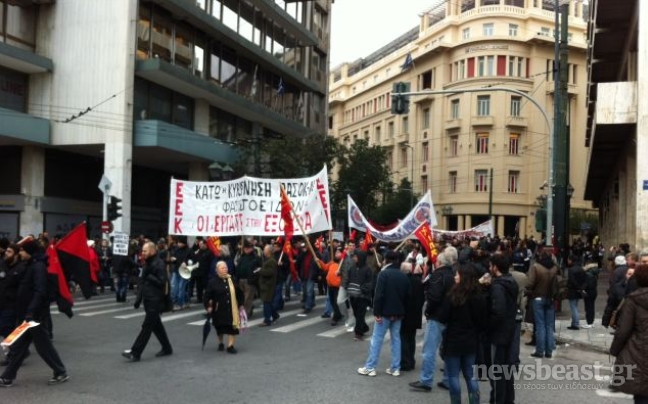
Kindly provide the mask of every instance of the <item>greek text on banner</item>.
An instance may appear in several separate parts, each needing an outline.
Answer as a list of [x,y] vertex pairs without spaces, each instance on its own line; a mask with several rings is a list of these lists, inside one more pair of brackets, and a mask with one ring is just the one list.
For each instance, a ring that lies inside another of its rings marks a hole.
[[[326,166],[316,176],[297,179],[270,179],[245,176],[235,180],[219,182],[197,182],[172,179],[171,186],[169,221],[169,234],[196,236],[238,236],[242,235],[275,236],[283,234],[283,220],[281,219],[280,184],[284,186],[295,212],[298,216],[307,234],[331,230],[330,199]],[[295,234],[302,234],[297,225]]]

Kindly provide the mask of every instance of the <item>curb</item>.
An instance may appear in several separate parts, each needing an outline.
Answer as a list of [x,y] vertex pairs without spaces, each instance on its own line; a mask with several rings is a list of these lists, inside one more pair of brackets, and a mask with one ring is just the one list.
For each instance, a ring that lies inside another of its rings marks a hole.
[[570,347],[574,347],[580,349],[599,353],[608,354],[609,347],[599,346],[601,345],[595,345],[567,338],[560,337],[556,336],[555,339],[556,343],[563,345],[568,343]]

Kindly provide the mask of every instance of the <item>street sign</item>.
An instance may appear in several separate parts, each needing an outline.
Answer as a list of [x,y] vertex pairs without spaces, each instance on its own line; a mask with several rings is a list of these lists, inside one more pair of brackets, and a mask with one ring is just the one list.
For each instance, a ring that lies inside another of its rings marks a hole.
[[126,256],[128,255],[129,237],[127,233],[121,232],[115,232],[113,235],[113,247],[112,245],[114,255]]
[[109,234],[113,231],[113,224],[109,221],[102,221],[101,225],[101,229],[102,233]]
[[112,183],[104,173],[98,185],[98,187],[102,193],[106,193],[111,188],[112,184]]

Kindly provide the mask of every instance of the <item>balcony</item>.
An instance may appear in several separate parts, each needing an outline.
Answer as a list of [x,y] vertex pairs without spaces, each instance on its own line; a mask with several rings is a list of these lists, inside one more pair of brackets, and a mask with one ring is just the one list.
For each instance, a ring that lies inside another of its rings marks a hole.
[[0,65],[22,73],[31,74],[49,72],[53,71],[53,64],[52,60],[36,54],[27,50],[21,49],[0,41]]
[[317,45],[318,41],[317,37],[304,26],[297,21],[272,0],[258,0],[252,3],[257,7],[267,16],[281,25],[289,33],[296,37],[302,46],[310,46]]
[[236,94],[220,86],[195,76],[188,70],[171,64],[160,59],[137,60],[135,71],[136,75],[195,99],[203,99],[219,108],[250,121],[258,123],[268,128],[283,134],[297,136],[305,136],[313,132],[305,126],[244,97]]
[[452,130],[459,129],[461,128],[462,120],[459,118],[455,119],[446,120],[445,127],[446,130]]
[[472,116],[471,119],[471,125],[474,126],[494,126],[495,121],[494,117],[489,115],[484,115],[486,116]]
[[514,116],[507,116],[506,121],[506,127],[527,128],[528,126],[528,120],[526,117]]
[[0,116],[2,116],[2,125],[0,125],[0,145],[28,145],[32,144],[43,145],[50,145],[50,120],[39,118],[23,113],[4,108],[0,108]]

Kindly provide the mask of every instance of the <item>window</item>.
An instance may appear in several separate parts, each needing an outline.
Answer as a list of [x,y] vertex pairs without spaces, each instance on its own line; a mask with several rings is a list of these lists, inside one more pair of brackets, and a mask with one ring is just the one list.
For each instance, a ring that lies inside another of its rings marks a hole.
[[517,36],[518,30],[518,25],[516,24],[509,24],[509,36]]
[[430,123],[430,107],[423,109],[423,115],[422,120],[423,118],[422,127],[424,129],[429,129]]
[[421,176],[421,189],[423,193],[427,192],[428,188],[428,177],[426,176]]
[[461,60],[459,63],[458,72],[458,79],[464,79],[466,75],[465,72],[466,71],[465,64],[465,60]]
[[381,128],[380,126],[376,126],[375,129],[375,139],[376,143],[380,143],[381,141]]
[[409,126],[408,117],[403,117],[402,120],[402,134],[408,134],[409,132]]
[[424,142],[422,145],[422,160],[423,162],[427,162],[429,159],[429,144],[428,142]]
[[470,38],[470,28],[464,28],[462,32],[462,39],[464,39],[465,40]]
[[401,164],[401,168],[406,168],[408,164],[407,165],[408,155],[408,150],[406,147],[402,147],[400,152],[401,156],[400,160]]
[[477,108],[478,116],[486,116],[490,115],[490,96],[478,96],[477,99]]
[[450,137],[450,156],[452,157],[456,157],[458,154],[458,135],[454,135]]
[[522,77],[523,75],[523,59],[522,57],[518,57],[517,60],[517,75],[518,77]]
[[486,75],[489,76],[494,76],[495,74],[495,57],[493,56],[488,56],[486,59]]
[[519,171],[509,171],[508,176],[508,193],[514,193],[514,194],[518,193]]
[[454,119],[459,119],[460,113],[460,99],[456,99],[451,101],[451,118]]
[[509,136],[509,155],[518,155],[519,153],[519,143],[520,135],[516,133],[511,133]]
[[457,173],[456,171],[453,171],[449,172],[449,192],[452,193],[456,193],[457,191]]
[[494,32],[494,24],[492,23],[486,23],[488,24],[483,24],[483,35],[486,36],[493,36]]
[[484,56],[480,56],[479,58],[478,56],[478,77],[480,77],[484,76],[485,66],[485,58]]
[[367,141],[369,141],[370,135],[369,137],[369,132],[370,131],[366,130],[364,132],[364,139]]
[[511,116],[515,117],[519,117],[520,116],[521,102],[521,97],[517,96],[512,96],[511,99],[510,112]]
[[488,190],[487,182],[488,178],[488,174],[487,170],[475,170],[475,179],[474,177],[475,185],[475,192],[487,192]]
[[477,139],[476,153],[479,154],[487,154],[488,152],[489,134],[487,133],[479,133],[478,132],[476,141]]
[[388,123],[388,135],[391,140],[394,136],[394,122],[392,121]]
[[422,89],[432,89],[433,87],[432,83],[433,79],[432,70],[430,70],[422,74]]
[[540,30],[539,35],[543,36],[547,36],[548,38],[551,34],[551,29],[547,27],[541,27],[541,32]]

